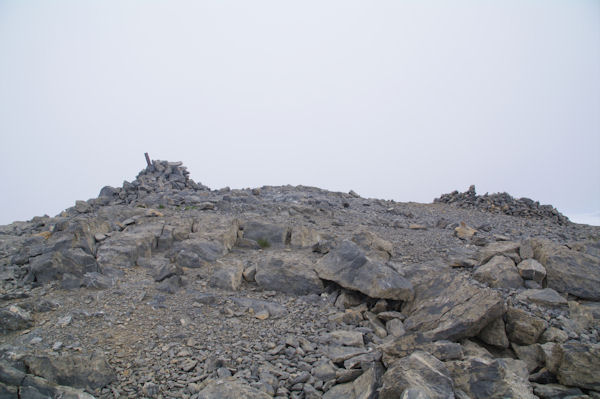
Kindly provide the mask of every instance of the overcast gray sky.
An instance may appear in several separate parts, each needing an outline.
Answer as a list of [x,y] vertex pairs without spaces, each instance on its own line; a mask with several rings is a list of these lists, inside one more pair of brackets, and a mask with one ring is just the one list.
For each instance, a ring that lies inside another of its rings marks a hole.
[[600,2],[595,0],[437,1],[122,1],[0,1],[0,224],[44,214],[55,215],[78,200],[96,197],[103,185],[120,186],[125,179],[131,181],[145,165],[143,153],[148,151],[153,159],[183,160],[194,180],[214,188],[304,184],[340,191],[354,190],[364,196],[403,201],[429,202],[441,194],[475,184],[479,193],[506,192],[552,204],[568,215],[600,211]]

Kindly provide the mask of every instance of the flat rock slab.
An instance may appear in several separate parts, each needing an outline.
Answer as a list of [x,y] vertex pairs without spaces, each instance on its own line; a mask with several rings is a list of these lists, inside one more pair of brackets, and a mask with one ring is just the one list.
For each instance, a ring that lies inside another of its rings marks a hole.
[[600,259],[599,257],[569,249],[568,247],[554,243],[548,240],[540,239],[534,239],[532,243],[535,258],[545,267],[547,286],[559,292],[568,293],[583,299],[587,299],[595,301],[600,301]]
[[[504,314],[504,301],[500,294],[490,288],[481,288],[469,280],[465,276],[456,274],[450,271],[432,272],[425,277],[421,276],[421,280],[415,288],[416,293],[414,301],[408,303],[402,312],[410,314],[404,322],[405,330],[422,332],[432,340],[449,340],[453,341],[471,337],[477,335],[486,325]],[[427,272],[432,270],[423,270]]]
[[104,387],[117,379],[116,375],[103,356],[96,353],[89,355],[69,355],[59,356],[51,355],[29,356],[24,359],[27,367],[32,374],[42,377],[51,382],[56,384],[91,390]]
[[300,255],[278,254],[273,256],[268,257],[257,265],[256,272],[254,279],[264,290],[274,290],[297,295],[320,294],[323,290],[324,286],[322,281],[314,270],[312,264],[307,261],[305,256]]
[[543,289],[532,289],[526,290],[517,295],[517,300],[525,302],[531,302],[549,307],[557,307],[562,306],[566,307],[568,305],[568,301],[562,296],[554,290],[550,288]]
[[350,241],[343,241],[340,245],[324,257],[315,265],[315,269],[320,278],[335,282],[345,288],[358,291],[372,298],[381,298],[407,301],[413,298],[413,290],[410,282],[391,267],[379,261],[371,260],[358,245]]
[[488,244],[480,250],[479,255],[479,259],[482,264],[487,262],[495,256],[499,255],[503,255],[509,257],[514,260],[517,258],[519,249],[521,244],[517,242],[507,241],[500,241],[494,242]]

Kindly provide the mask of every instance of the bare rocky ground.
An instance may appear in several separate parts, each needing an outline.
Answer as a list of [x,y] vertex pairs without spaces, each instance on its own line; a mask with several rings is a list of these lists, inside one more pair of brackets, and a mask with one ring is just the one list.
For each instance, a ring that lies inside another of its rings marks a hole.
[[191,180],[182,164],[156,161],[121,188],[104,187],[96,200],[80,201],[57,217],[41,217],[0,227],[0,398],[90,397],[209,398],[502,398],[600,398],[600,228],[571,223],[554,209],[526,199],[516,200],[506,194],[478,197],[473,190],[445,195],[431,204],[406,203],[364,198],[355,193],[336,193],[310,187],[268,187],[240,190],[211,190]]

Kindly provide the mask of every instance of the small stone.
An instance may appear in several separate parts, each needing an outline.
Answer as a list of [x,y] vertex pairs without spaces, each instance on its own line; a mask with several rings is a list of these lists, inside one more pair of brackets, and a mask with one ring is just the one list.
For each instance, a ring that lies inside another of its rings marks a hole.
[[159,393],[159,386],[156,384],[152,382],[147,382],[143,385],[142,390],[142,392],[145,396],[150,397],[156,397]]
[[406,332],[403,325],[402,321],[398,319],[392,319],[386,323],[385,327],[389,335],[391,335],[395,337],[403,336]]
[[538,284],[542,284],[543,279],[546,277],[546,270],[543,265],[534,259],[525,259],[518,264],[517,268],[522,278],[528,280],[532,280],[538,283]]
[[72,317],[71,315],[67,315],[58,319],[57,324],[59,327],[63,328],[67,326],[71,323],[72,319]]
[[470,239],[477,231],[477,230],[467,225],[466,224],[466,223],[461,221],[460,226],[455,228],[455,235],[459,238],[465,240]]
[[192,370],[196,367],[198,362],[195,360],[190,359],[186,359],[183,363],[182,361],[180,368],[185,372],[188,372]]
[[255,314],[255,317],[260,320],[266,320],[268,317],[269,319],[269,312],[266,310],[261,310]]

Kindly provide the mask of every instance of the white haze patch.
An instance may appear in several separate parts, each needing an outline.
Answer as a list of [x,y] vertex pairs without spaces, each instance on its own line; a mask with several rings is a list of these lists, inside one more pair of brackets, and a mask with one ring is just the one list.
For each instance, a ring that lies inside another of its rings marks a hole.
[[145,165],[143,153],[148,151],[153,159],[182,160],[195,180],[214,188],[301,184],[346,192],[351,189],[366,197],[430,203],[438,195],[476,185],[478,194],[504,192],[585,214],[600,209],[600,2],[594,0],[420,1],[361,1],[349,0],[286,2],[272,0],[242,1],[9,1],[0,2],[0,224],[47,213],[53,216],[79,199],[95,198],[103,185],[120,186],[125,179],[131,181]]

